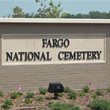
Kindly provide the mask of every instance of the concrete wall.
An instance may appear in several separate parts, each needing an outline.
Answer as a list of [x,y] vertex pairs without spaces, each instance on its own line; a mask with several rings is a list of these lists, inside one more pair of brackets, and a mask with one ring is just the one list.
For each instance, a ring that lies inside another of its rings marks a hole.
[[[68,86],[74,89],[80,89],[91,81],[93,85],[92,88],[96,88],[99,87],[104,89],[110,86],[110,25],[108,24],[60,24],[54,23],[56,24],[28,24],[30,23],[24,24],[11,23],[5,24],[7,23],[1,23],[0,26],[0,43],[1,41],[2,34],[106,34],[106,63],[96,63],[78,64],[74,64],[54,65],[56,64],[48,65],[44,65],[20,66],[2,66],[0,65],[0,91],[4,91],[7,92],[12,91],[16,91],[17,85],[20,84],[23,92],[32,91],[38,91],[39,86],[40,87],[48,87],[48,83],[51,82],[61,82],[65,85],[63,86]],[[0,63],[1,65],[1,45],[2,47],[1,42],[0,45]]]

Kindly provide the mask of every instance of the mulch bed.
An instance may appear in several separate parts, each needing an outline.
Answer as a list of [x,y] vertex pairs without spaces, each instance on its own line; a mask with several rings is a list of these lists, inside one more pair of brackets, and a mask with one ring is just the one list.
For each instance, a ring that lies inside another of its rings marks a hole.
[[[78,95],[76,100],[69,99],[69,97],[67,93],[66,94],[65,92],[63,97],[59,97],[59,99],[57,100],[53,99],[54,95],[49,93],[46,93],[46,95],[42,95],[39,93],[35,93],[35,95],[33,99],[32,97],[33,101],[32,104],[26,104],[25,101],[26,94],[25,93],[21,96],[20,96],[16,99],[11,99],[11,94],[10,93],[6,94],[4,94],[4,97],[0,97],[0,110],[5,110],[1,107],[4,103],[4,100],[9,99],[10,99],[13,101],[13,105],[11,105],[11,109],[9,110],[38,110],[43,109],[50,110],[49,105],[48,107],[49,103],[53,102],[57,102],[68,103],[75,104],[82,108],[82,110],[91,110],[88,106],[87,108],[88,103],[92,100],[93,100],[92,96],[95,92],[96,94],[96,90],[91,90],[90,92],[85,95],[87,96],[82,97]],[[107,90],[101,90],[104,92],[103,96],[97,96],[100,98],[105,99],[109,101],[110,101],[110,93],[107,92]],[[44,101],[40,102],[42,101],[37,101],[36,98],[40,96],[44,98]],[[83,101],[84,98],[88,98],[88,101],[86,102]],[[75,91],[79,94],[79,93],[83,91]]]

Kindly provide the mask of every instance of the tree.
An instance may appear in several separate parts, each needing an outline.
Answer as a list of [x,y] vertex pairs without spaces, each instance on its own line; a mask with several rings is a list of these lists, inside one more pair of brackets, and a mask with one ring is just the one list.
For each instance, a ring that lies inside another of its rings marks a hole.
[[61,18],[67,18],[68,14],[69,13],[62,13]]
[[[49,2],[49,6],[48,8],[45,4],[46,0],[42,1],[44,2],[41,2],[41,8],[38,9],[38,14],[40,18],[60,18],[60,16],[62,9],[60,9],[61,3],[60,1],[57,5],[54,4],[52,0]],[[37,0],[37,1],[38,1],[39,0]]]
[[25,14],[25,18],[39,18],[39,15],[36,13],[35,15],[32,11],[32,13],[27,13]]
[[11,15],[9,13],[8,18],[11,18]]
[[92,11],[91,11],[87,14],[80,14],[82,13],[76,14],[64,13],[63,12],[61,17],[64,18],[83,18],[81,19],[86,18],[100,19],[110,19],[110,12],[106,13],[108,12],[106,12]]
[[24,11],[23,13],[23,9],[18,6],[15,6],[15,8],[13,8],[13,12],[12,17],[15,18],[24,18],[25,16]]
[[79,14],[76,14],[75,18],[83,18],[83,15],[81,13],[77,13]]
[[27,13],[25,14],[25,18],[34,18],[34,13],[33,12],[31,13]]

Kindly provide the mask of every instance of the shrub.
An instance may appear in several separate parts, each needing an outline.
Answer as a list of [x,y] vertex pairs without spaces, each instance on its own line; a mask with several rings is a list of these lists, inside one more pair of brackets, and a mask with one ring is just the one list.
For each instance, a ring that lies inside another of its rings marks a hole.
[[39,90],[40,94],[46,95],[45,94],[47,93],[47,89],[40,87]]
[[97,98],[97,94],[95,92],[92,96],[93,99],[96,99]]
[[107,90],[107,92],[109,92],[110,94],[110,86]]
[[90,89],[88,85],[87,85],[83,87],[83,92],[88,93]]
[[0,91],[0,97],[1,97],[5,96],[2,94],[4,93]]
[[82,97],[86,96],[86,93],[85,92],[81,92],[80,91],[79,96]]
[[72,92],[74,91],[68,93],[69,98],[74,100],[78,97],[77,96],[76,92]]
[[71,92],[71,90],[67,85],[64,90],[65,93],[69,93],[70,90]]
[[39,97],[38,96],[37,101],[43,101],[45,100],[41,97]]
[[98,88],[96,92],[97,95],[102,96],[103,95],[103,91],[102,91]]
[[29,104],[33,102],[34,101],[29,98],[26,98],[25,101],[26,104]]
[[25,97],[29,98],[33,98],[35,94],[33,93],[27,93],[27,96]]
[[13,92],[11,95],[12,100],[13,99],[17,99],[18,95],[17,93]]
[[11,102],[13,101],[8,99],[3,102],[8,105],[12,105],[13,103]]
[[57,103],[52,103],[50,106],[51,110],[81,110],[79,107],[72,104],[68,104],[56,102]]
[[22,96],[24,94],[20,92],[16,93],[20,96]]
[[63,93],[58,93],[58,96],[61,97],[65,94]]
[[91,102],[90,102],[88,106],[93,109],[96,110],[110,110],[110,102],[107,101],[103,99],[98,99],[96,100],[95,100]]
[[10,109],[10,106],[6,104],[4,104],[3,103],[2,108],[6,109]]

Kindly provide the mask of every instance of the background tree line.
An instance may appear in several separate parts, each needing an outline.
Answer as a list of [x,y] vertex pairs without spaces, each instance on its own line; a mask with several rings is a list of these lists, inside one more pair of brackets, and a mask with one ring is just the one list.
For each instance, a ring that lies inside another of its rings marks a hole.
[[[82,13],[75,14],[65,13],[67,12],[63,13],[62,12],[63,9],[61,7],[61,2],[60,2],[56,5],[54,4],[52,0],[50,0],[49,4],[47,6],[46,4],[46,0],[45,0],[41,2],[40,0],[36,0],[36,3],[40,3],[41,5],[41,6],[37,11],[37,13],[32,13],[34,12],[30,13],[25,13],[21,7],[17,6],[16,5],[13,9],[13,11],[12,15],[9,15],[6,17],[10,18],[10,17],[15,18],[88,18],[103,19],[110,19],[110,10],[107,14],[107,12],[91,11],[87,14],[80,14]],[[5,17],[7,16],[3,16]]]

